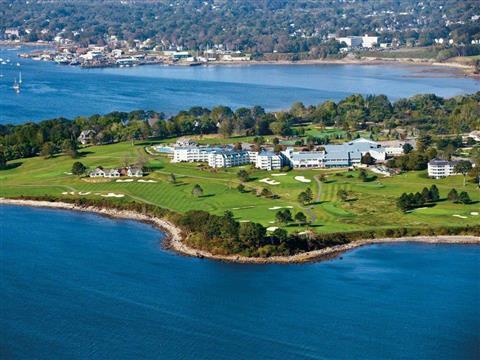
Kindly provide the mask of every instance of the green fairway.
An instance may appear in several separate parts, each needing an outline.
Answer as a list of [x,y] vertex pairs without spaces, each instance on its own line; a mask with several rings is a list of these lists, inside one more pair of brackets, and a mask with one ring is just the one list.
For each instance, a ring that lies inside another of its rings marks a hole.
[[[245,184],[247,192],[241,193],[236,189],[240,182],[236,175],[240,168],[220,169],[206,169],[197,163],[172,164],[166,156],[147,155],[144,150],[145,144],[118,143],[113,145],[88,147],[82,150],[83,156],[77,159],[91,169],[97,166],[110,167],[119,167],[128,162],[133,163],[138,156],[149,157],[147,166],[152,169],[151,173],[140,182],[136,179],[131,182],[118,182],[114,180],[94,180],[69,174],[74,160],[64,155],[48,159],[36,157],[9,162],[9,169],[0,171],[0,196],[7,197],[52,195],[61,198],[84,197],[99,198],[109,193],[122,194],[123,198],[111,198],[115,201],[129,201],[134,200],[156,205],[180,212],[196,209],[205,210],[215,214],[221,214],[227,210],[232,211],[238,220],[259,222],[268,227],[280,225],[275,223],[275,212],[282,208],[289,208],[293,214],[302,210],[312,221],[311,227],[318,232],[348,231],[401,226],[450,226],[472,224],[480,224],[480,216],[474,214],[480,211],[480,192],[474,184],[469,183],[463,189],[463,177],[455,176],[440,180],[433,180],[426,177],[425,171],[405,173],[391,178],[379,178],[363,183],[358,177],[358,173],[341,170],[314,170],[290,171],[284,175],[274,172],[253,170],[248,166],[242,167],[250,172],[252,180]],[[433,206],[417,209],[406,214],[396,209],[395,200],[404,192],[416,192],[435,183],[439,189],[442,200]],[[474,203],[469,205],[455,204],[445,200],[448,191],[453,187],[460,191],[467,190]],[[297,195],[308,187],[312,189],[314,200],[311,204],[304,206],[297,201]],[[273,199],[256,196],[256,191],[266,187],[280,198]],[[199,184],[204,190],[202,197],[195,197],[191,193],[194,184]],[[348,201],[341,201],[337,195],[339,190],[349,191]],[[302,227],[293,224],[285,228],[291,231],[303,231]],[[327,175],[325,182],[318,182],[315,177],[321,174]],[[169,182],[171,172],[176,175],[176,183]],[[309,183],[298,181],[295,176],[303,176]],[[260,180],[268,179],[279,184],[271,185]]]

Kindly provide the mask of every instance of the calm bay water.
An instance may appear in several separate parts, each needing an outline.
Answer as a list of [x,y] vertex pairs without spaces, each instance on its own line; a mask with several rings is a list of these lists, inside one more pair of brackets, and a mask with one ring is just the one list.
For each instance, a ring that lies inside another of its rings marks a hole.
[[464,246],[407,244],[370,246],[344,254],[343,258],[321,263],[297,265],[239,265],[182,257],[161,249],[162,234],[145,224],[74,212],[2,206],[0,210],[0,358],[105,358],[232,359],[271,358],[284,359],[323,358],[369,358],[472,359],[480,357],[480,246]]
[[[17,58],[18,50],[8,50],[4,48],[0,50],[0,59],[10,59],[10,64],[0,65],[0,72],[4,75],[0,80],[0,123],[19,123],[31,120],[41,120],[59,116],[72,117],[80,115],[101,114],[116,110],[151,109],[171,114],[197,105],[210,107],[221,104],[236,108],[243,106],[261,105],[269,110],[286,109],[295,101],[302,101],[307,104],[316,104],[328,99],[339,100],[353,93],[372,94],[384,94],[394,99],[421,93],[434,93],[441,96],[451,96],[479,91],[480,81],[462,77],[455,77],[447,72],[424,73],[432,68],[414,66],[304,65],[292,66],[278,65],[189,67],[147,66],[132,68],[86,69]],[[21,70],[24,83],[21,94],[16,94],[12,88],[13,82]]]

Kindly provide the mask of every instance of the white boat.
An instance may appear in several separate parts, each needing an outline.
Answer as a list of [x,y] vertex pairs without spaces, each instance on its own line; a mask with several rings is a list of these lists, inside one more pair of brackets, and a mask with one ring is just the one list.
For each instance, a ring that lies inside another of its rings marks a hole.
[[22,76],[20,71],[19,74],[19,84],[21,85],[23,81],[22,80]]
[[18,83],[16,79],[14,81],[13,88],[14,90],[17,94],[20,93],[20,84]]
[[19,61],[18,63],[17,61],[16,66],[18,66],[19,68],[20,64]]

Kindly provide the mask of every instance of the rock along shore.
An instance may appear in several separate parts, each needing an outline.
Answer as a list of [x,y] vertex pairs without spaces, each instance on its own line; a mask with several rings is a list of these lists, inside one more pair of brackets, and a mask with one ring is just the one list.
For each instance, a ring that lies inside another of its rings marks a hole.
[[395,238],[385,238],[358,240],[346,244],[334,246],[318,250],[298,254],[290,256],[274,256],[266,258],[254,257],[249,257],[237,255],[216,255],[204,250],[198,250],[188,246],[182,242],[184,236],[181,230],[168,220],[158,218],[132,211],[103,208],[99,208],[90,206],[82,207],[74,204],[63,202],[55,202],[0,198],[0,205],[10,205],[51,208],[88,212],[92,212],[111,217],[126,219],[149,223],[161,230],[165,232],[167,236],[164,242],[165,247],[183,255],[202,258],[206,258],[220,261],[241,263],[258,264],[278,263],[282,264],[311,262],[329,259],[345,252],[361,246],[384,243],[395,243],[416,242],[434,244],[480,244],[480,237],[464,235],[448,236],[426,236]]

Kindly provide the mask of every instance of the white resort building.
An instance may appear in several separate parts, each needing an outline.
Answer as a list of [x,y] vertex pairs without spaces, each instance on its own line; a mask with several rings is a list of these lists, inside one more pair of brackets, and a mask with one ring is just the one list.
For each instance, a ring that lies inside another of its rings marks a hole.
[[338,145],[325,145],[323,151],[316,151],[296,152],[290,148],[282,152],[282,154],[290,166],[294,168],[319,168],[348,167],[360,164],[362,157],[368,153],[378,162],[384,162],[387,157],[386,149],[376,142],[361,138],[350,142]]
[[172,162],[204,162],[214,168],[239,166],[249,164],[254,164],[257,168],[267,170],[276,170],[281,169],[283,162],[281,156],[272,152],[264,151],[259,152],[243,150],[237,150],[230,148],[207,147],[195,146],[187,146],[183,147],[175,147]]
[[284,165],[288,165],[294,168],[314,168],[337,167],[348,167],[360,164],[363,156],[368,153],[379,163],[384,162],[388,156],[400,155],[402,153],[398,149],[394,151],[386,148],[376,142],[361,138],[350,142],[338,145],[325,145],[323,151],[294,151],[291,147],[277,155],[271,151],[264,151],[236,150],[231,147],[224,148],[203,146],[175,146],[173,152],[173,158],[172,162],[205,162],[210,166],[216,168],[238,166],[248,164],[254,164],[256,168],[267,170],[280,170]]
[[456,175],[454,168],[457,162],[455,161],[450,161],[438,159],[432,159],[428,164],[428,176],[432,178],[438,179],[453,175]]

